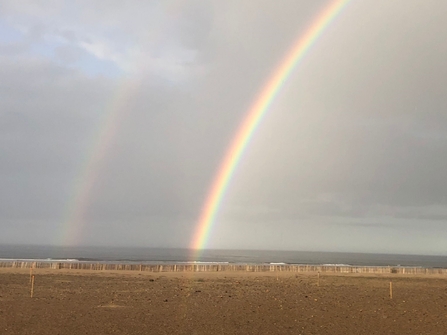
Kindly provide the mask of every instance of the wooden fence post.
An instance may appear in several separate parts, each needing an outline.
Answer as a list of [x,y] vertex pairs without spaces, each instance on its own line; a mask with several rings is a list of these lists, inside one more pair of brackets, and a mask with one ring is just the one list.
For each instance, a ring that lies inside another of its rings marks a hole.
[[31,289],[30,296],[32,299],[33,295],[34,287],[34,281],[35,277],[36,276],[32,275],[31,282]]

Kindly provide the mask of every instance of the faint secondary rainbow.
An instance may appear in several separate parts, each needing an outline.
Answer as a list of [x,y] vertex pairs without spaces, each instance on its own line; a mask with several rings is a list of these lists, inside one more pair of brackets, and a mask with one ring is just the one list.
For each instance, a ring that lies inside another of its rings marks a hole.
[[120,124],[131,108],[130,104],[140,84],[138,80],[129,80],[123,79],[119,85],[113,98],[104,109],[98,132],[93,140],[79,173],[73,184],[74,190],[65,210],[66,216],[61,228],[60,238],[57,242],[61,242],[65,245],[76,245],[81,238],[81,235],[86,225],[85,214],[89,207],[91,200],[91,195],[99,186],[98,179],[103,168],[104,159],[109,153]]
[[191,249],[199,250],[205,247],[217,213],[227,188],[240,159],[259,124],[281,89],[297,65],[304,57],[311,47],[347,4],[351,0],[337,0],[331,2],[317,17],[303,35],[301,35],[288,53],[284,59],[276,69],[247,113],[227,151],[225,156],[219,168],[203,207],[191,245]]
[[[67,202],[61,226],[56,238],[56,244],[71,245],[76,245],[82,240],[84,232],[88,224],[88,211],[92,204],[93,194],[98,191],[100,184],[98,180],[102,171],[106,170],[105,158],[110,154],[116,134],[123,121],[132,110],[132,105],[143,81],[147,62],[150,54],[141,54],[130,59],[131,75],[124,76],[120,79],[111,99],[100,112],[101,116],[97,131],[91,140],[83,161],[71,187],[71,195]],[[141,38],[141,44],[150,42],[155,45],[165,40],[170,24],[174,24],[183,10],[185,0],[175,0],[168,3],[163,3],[159,10],[172,20],[164,19],[156,31],[151,30]]]

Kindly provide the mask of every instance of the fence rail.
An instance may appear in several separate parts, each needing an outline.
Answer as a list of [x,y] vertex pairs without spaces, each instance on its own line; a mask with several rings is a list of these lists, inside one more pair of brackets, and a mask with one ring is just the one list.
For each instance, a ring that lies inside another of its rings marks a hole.
[[263,264],[253,265],[231,264],[132,264],[112,263],[74,262],[42,262],[20,261],[4,261],[0,263],[0,268],[25,268],[60,269],[111,271],[119,270],[128,271],[170,272],[214,272],[223,271],[268,272],[300,272],[355,273],[382,274],[392,273],[395,274],[436,274],[447,275],[447,269],[443,268],[400,267],[382,266],[331,266],[327,265],[323,266],[315,265],[275,265]]

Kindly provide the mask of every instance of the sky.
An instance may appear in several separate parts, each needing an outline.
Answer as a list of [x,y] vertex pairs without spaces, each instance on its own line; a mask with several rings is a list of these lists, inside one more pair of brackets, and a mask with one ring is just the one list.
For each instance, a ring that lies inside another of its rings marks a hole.
[[[288,51],[332,1],[265,0],[85,1],[30,1],[0,0],[0,244],[93,245],[105,246],[188,247],[196,234],[198,220],[224,155],[245,115]],[[206,248],[402,253],[447,255],[447,21],[447,2],[431,0],[352,0],[326,29],[292,73],[252,137],[232,177],[207,240]]]

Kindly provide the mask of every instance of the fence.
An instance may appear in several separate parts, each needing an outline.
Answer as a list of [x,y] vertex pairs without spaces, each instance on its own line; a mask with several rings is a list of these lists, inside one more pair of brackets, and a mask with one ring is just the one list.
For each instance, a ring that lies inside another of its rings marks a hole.
[[170,272],[222,272],[226,271],[231,272],[235,271],[258,272],[311,272],[334,273],[357,273],[380,274],[436,274],[447,275],[447,269],[439,268],[403,267],[379,266],[339,266],[299,265],[295,265],[283,264],[279,265],[263,264],[254,265],[232,264],[135,264],[76,262],[41,262],[19,261],[4,261],[0,263],[0,268],[26,268],[61,269],[84,270],[113,271],[119,270],[128,271]]

